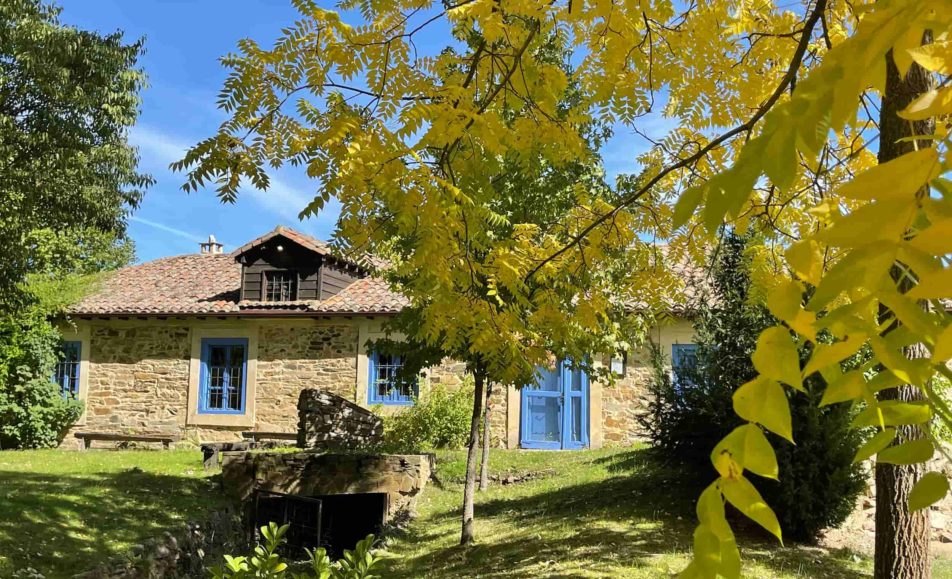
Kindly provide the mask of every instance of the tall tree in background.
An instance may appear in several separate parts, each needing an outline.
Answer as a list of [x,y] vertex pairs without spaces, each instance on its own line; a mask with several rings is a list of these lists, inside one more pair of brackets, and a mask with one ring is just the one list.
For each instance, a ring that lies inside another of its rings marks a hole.
[[152,180],[137,171],[137,152],[127,142],[127,131],[137,117],[144,74],[135,67],[142,43],[123,44],[121,33],[102,35],[66,26],[58,21],[59,10],[38,0],[12,0],[0,3],[0,243],[5,248],[0,254],[0,447],[54,445],[60,430],[78,415],[77,405],[65,400],[49,379],[57,359],[59,337],[49,320],[83,292],[93,274],[129,263],[133,249],[126,236],[126,217],[140,202],[143,190]]

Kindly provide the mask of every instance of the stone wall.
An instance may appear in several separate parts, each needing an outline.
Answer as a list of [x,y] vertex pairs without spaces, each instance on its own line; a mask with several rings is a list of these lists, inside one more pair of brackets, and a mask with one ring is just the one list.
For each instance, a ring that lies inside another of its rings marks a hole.
[[463,382],[467,374],[465,363],[446,358],[439,365],[428,368],[424,371],[425,381],[428,385],[442,385],[451,389],[460,386]]
[[383,420],[370,411],[341,397],[321,390],[306,389],[301,392],[298,407],[299,415],[298,438],[298,446],[302,448],[316,449],[349,449],[364,448],[381,443],[383,432]]
[[411,509],[416,496],[425,486],[431,474],[430,455],[396,455],[330,454],[314,452],[282,453],[228,452],[222,454],[222,488],[228,496],[244,501],[251,498],[255,489],[305,496],[363,493],[387,493],[389,498],[388,518],[402,511]]
[[259,331],[257,378],[256,420],[259,430],[293,432],[298,426],[297,404],[302,389],[317,388],[354,401],[356,395],[358,331],[356,324],[336,324],[332,325],[294,325],[284,326],[262,325]]
[[[358,354],[358,321],[349,319],[338,322],[293,322],[285,324],[245,321],[229,323],[199,320],[142,320],[78,321],[88,333],[88,358],[85,418],[68,431],[62,442],[63,448],[78,448],[81,442],[72,435],[79,431],[119,433],[153,433],[178,434],[185,442],[240,440],[242,431],[251,430],[296,432],[298,424],[298,400],[302,389],[318,387],[354,400]],[[197,403],[189,398],[190,367],[194,334],[210,328],[227,333],[232,329],[243,334],[256,333],[258,338],[254,427],[187,424],[190,405]],[[94,447],[116,446],[111,442],[93,442]]]
[[[497,448],[507,448],[507,408],[508,399],[506,387],[495,385],[490,396],[490,434],[491,446]],[[519,429],[518,423],[513,428]]]
[[[822,546],[833,548],[845,548],[869,554],[873,553],[875,545],[875,498],[876,494],[875,479],[871,461],[867,461],[868,472],[866,489],[857,500],[856,508],[839,527],[824,532],[821,541]],[[952,554],[952,494],[947,494],[943,499],[930,507],[931,536],[933,553]],[[938,453],[927,465],[926,471],[939,472],[952,479],[952,464]],[[952,445],[945,444],[946,452],[952,452]]]
[[189,328],[181,325],[144,325],[120,327],[92,327],[90,333],[90,370],[86,403],[85,424],[73,427],[64,442],[67,446],[79,445],[71,433],[80,431],[181,433],[185,423],[188,388],[189,358]]
[[223,564],[225,554],[231,555],[246,551],[245,526],[237,509],[229,508],[213,513],[203,521],[190,523],[178,534],[168,532],[137,545],[115,560],[101,565],[87,572],[77,575],[77,579],[147,579],[189,577],[206,577],[210,566]]
[[602,390],[602,410],[601,414],[604,445],[629,445],[642,440],[643,430],[638,420],[646,413],[650,401],[647,390],[647,384],[651,378],[652,370],[650,366],[649,353],[646,348],[639,348],[628,356],[625,372],[624,376],[617,379],[614,385],[603,385]]

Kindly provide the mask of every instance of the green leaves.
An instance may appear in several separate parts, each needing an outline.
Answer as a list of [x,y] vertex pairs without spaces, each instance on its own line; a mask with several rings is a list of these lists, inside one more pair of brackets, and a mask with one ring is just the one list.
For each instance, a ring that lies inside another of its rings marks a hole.
[[778,435],[793,443],[791,417],[788,399],[780,384],[764,376],[761,376],[741,386],[733,395],[733,406],[735,411],[741,418],[759,424]]
[[[224,555],[225,564],[211,568],[212,576],[216,579],[243,579],[253,577],[258,578],[281,579],[287,576],[289,566],[278,553],[278,549],[284,542],[289,525],[279,526],[273,522],[259,528],[265,543],[256,546],[251,557]],[[291,574],[294,579],[373,579],[377,576],[374,572],[382,558],[372,549],[375,539],[374,535],[369,535],[357,543],[353,551],[345,550],[342,558],[335,562],[331,561],[323,547],[307,551],[309,558],[307,572]]]
[[922,149],[908,153],[888,162],[877,165],[858,175],[837,190],[837,194],[847,198],[861,200],[894,200],[907,203],[924,184],[938,176],[940,169],[938,162],[938,151],[934,148],[927,147]]
[[924,424],[932,418],[932,411],[928,404],[886,400],[865,409],[854,418],[852,425],[856,427],[873,427]]
[[896,446],[891,446],[880,451],[877,456],[877,461],[888,464],[905,465],[915,464],[927,461],[934,455],[934,447],[932,441],[927,439],[918,439],[912,441],[906,442]]
[[849,372],[838,375],[835,380],[828,382],[819,406],[826,406],[837,403],[855,400],[861,396],[863,392],[863,388],[866,382],[862,372],[858,370],[854,370]]
[[782,541],[782,533],[779,522],[772,510],[764,501],[754,486],[744,476],[736,479],[722,479],[720,485],[724,497],[742,513],[759,524],[765,529]]
[[803,390],[797,349],[789,330],[781,326],[776,326],[763,331],[757,342],[756,350],[751,358],[755,368],[762,375],[787,384],[798,390]]
[[896,439],[896,429],[889,428],[877,433],[872,437],[858,450],[853,459],[854,464],[868,459],[890,445]]
[[816,345],[813,353],[803,372],[804,377],[828,367],[837,364],[855,353],[862,346],[866,339],[864,335],[852,336],[845,340],[827,344],[821,343]]
[[910,493],[909,500],[909,508],[914,511],[926,508],[942,500],[949,491],[949,481],[945,476],[937,472],[928,472],[917,482]]
[[724,438],[714,449],[711,456],[712,462],[723,477],[735,477],[740,474],[727,459],[728,457],[739,466],[754,473],[768,478],[777,479],[779,474],[776,456],[772,447],[758,426],[754,424],[747,424],[738,427]]
[[944,328],[937,338],[933,351],[932,358],[933,362],[943,362],[952,358],[952,323]]

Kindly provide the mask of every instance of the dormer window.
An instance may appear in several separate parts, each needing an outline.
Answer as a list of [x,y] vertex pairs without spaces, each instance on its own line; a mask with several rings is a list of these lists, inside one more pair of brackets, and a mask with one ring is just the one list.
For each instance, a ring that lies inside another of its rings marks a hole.
[[240,307],[253,307],[253,302],[270,303],[269,309],[288,307],[300,310],[303,302],[307,303],[328,299],[339,293],[366,274],[358,264],[332,255],[327,245],[315,239],[286,228],[279,228],[237,249],[233,254],[241,267]]
[[298,276],[297,272],[288,270],[274,270],[265,272],[265,300],[271,302],[280,302],[293,301],[297,299],[298,291]]

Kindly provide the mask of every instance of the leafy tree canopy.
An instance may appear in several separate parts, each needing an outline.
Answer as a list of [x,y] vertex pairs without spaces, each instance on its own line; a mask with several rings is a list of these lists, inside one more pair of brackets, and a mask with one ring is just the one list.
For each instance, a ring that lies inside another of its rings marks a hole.
[[127,143],[127,130],[136,120],[144,74],[135,67],[142,43],[123,44],[121,33],[102,35],[62,25],[57,19],[59,10],[37,0],[13,0],[0,3],[0,242],[4,249],[0,254],[0,448],[54,446],[65,428],[78,417],[82,407],[75,401],[65,399],[50,377],[59,358],[60,334],[51,321],[93,286],[98,273],[128,264],[133,258],[133,246],[126,236],[126,217],[138,204],[151,178],[137,172],[137,151]]
[[[39,271],[47,265],[69,270],[64,263],[37,263],[49,258],[68,259],[83,272],[105,264],[89,264],[65,254],[85,255],[90,244],[103,244],[103,235],[120,244],[124,241],[126,216],[137,206],[150,178],[137,172],[137,153],[127,142],[126,133],[137,117],[144,74],[134,66],[142,48],[141,41],[130,45],[123,44],[121,33],[102,35],[62,25],[58,20],[59,10],[36,0],[13,0],[0,5],[0,199],[0,242],[5,248],[0,257],[0,298],[7,302],[17,295],[17,285],[24,282],[28,273]],[[78,242],[79,250],[71,253],[67,239]]]
[[[303,214],[318,212],[333,195],[343,204],[338,242],[349,249],[393,251],[393,278],[407,280],[399,287],[424,313],[419,336],[451,346],[467,343],[491,365],[493,375],[519,381],[552,350],[584,354],[582,336],[614,332],[611,313],[620,292],[600,277],[620,250],[630,249],[641,261],[626,280],[646,308],[660,307],[671,280],[656,274],[642,240],[660,236],[672,240],[670,259],[699,254],[725,221],[741,230],[755,226],[773,246],[760,259],[773,267],[765,279],[769,310],[783,323],[763,332],[751,359],[760,376],[739,388],[735,408],[748,426],[719,445],[713,461],[718,477],[698,501],[699,527],[688,577],[739,576],[741,561],[723,510],[726,500],[780,538],[779,523],[745,474],[771,470],[777,460],[761,429],[789,438],[789,406],[783,388],[801,389],[805,378],[820,371],[828,385],[822,404],[854,402],[863,406],[854,426],[882,431],[861,454],[895,462],[924,460],[934,453],[934,444],[910,440],[891,448],[898,427],[952,417],[949,408],[932,392],[929,379],[952,357],[952,336],[942,300],[952,297],[952,270],[945,266],[952,234],[946,128],[913,143],[916,150],[877,167],[869,145],[877,140],[876,106],[885,89],[887,64],[901,76],[916,65],[944,79],[952,70],[946,31],[952,26],[952,9],[940,0],[885,0],[871,4],[820,0],[800,3],[713,1],[705,3],[501,0],[341,2],[335,11],[297,0],[301,16],[269,50],[248,39],[222,61],[232,69],[219,103],[230,115],[218,134],[196,145],[176,167],[189,170],[188,189],[214,183],[223,199],[233,200],[242,181],[266,188],[268,167],[288,162],[303,165],[322,187]],[[637,179],[623,182],[616,199],[603,198],[578,185],[573,205],[554,223],[522,222],[498,211],[501,192],[493,180],[506,162],[528,170],[542,163],[557,168],[592,157],[578,128],[598,121],[640,129],[649,110],[674,118],[679,126],[642,157]],[[948,116],[952,107],[945,81],[901,112],[909,121]],[[420,53],[418,32],[439,22],[451,30],[442,51]],[[920,508],[946,493],[948,482],[927,476],[913,494]],[[564,39],[574,66],[568,69],[544,58],[543,47],[552,36]],[[881,400],[884,390],[915,384],[929,399],[915,403]],[[874,357],[858,371],[837,373],[840,361],[869,345]],[[903,347],[922,342],[932,356],[909,361]],[[814,343],[813,356],[801,366],[796,340]],[[561,96],[578,86],[578,105],[560,109]],[[497,303],[472,300],[472,293],[498,296]],[[941,41],[922,47],[926,29]],[[834,337],[833,344],[815,342],[821,331]],[[509,120],[513,106],[526,113]]]

